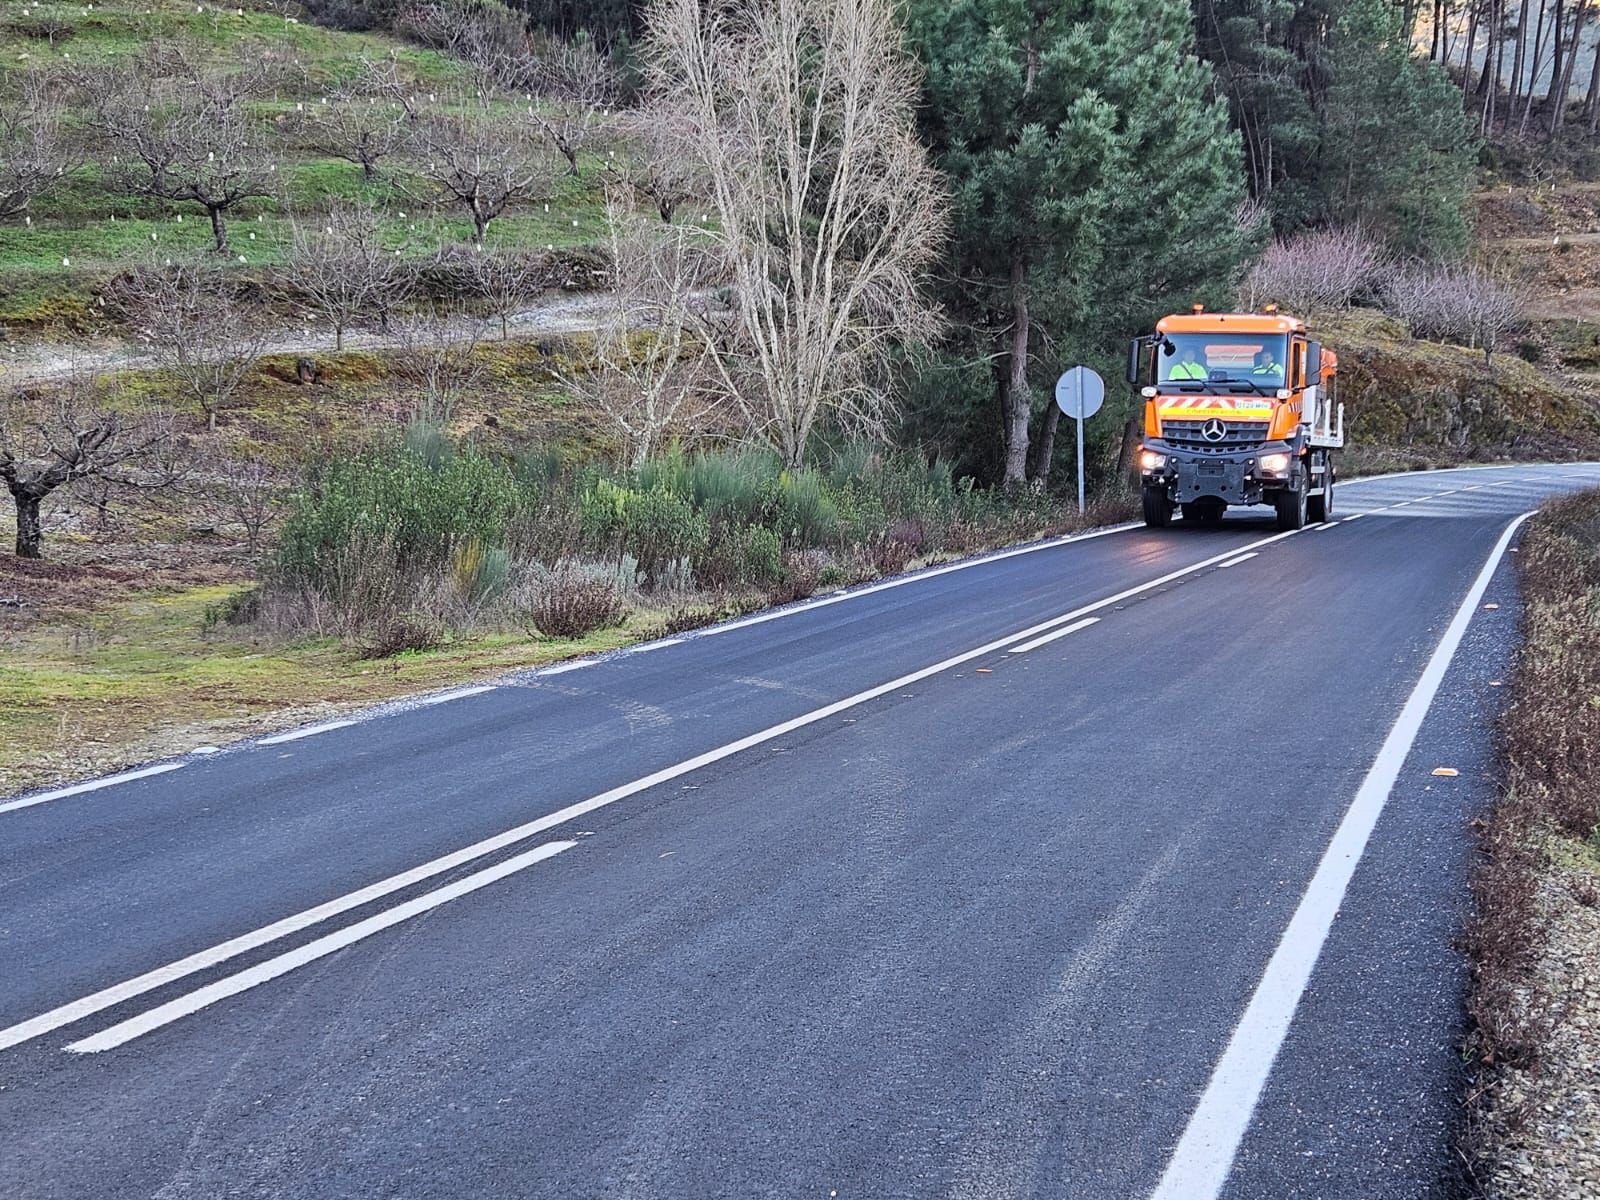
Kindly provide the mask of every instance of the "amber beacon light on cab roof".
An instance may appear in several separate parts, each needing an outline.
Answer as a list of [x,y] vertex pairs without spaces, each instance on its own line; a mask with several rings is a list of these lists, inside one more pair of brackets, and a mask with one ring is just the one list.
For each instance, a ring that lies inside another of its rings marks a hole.
[[1344,444],[1343,406],[1337,403],[1337,356],[1309,337],[1306,322],[1269,308],[1259,313],[1207,313],[1197,305],[1191,313],[1163,317],[1153,334],[1134,339],[1129,348],[1128,379],[1144,396],[1144,435],[1139,454],[1144,521],[1151,527],[1167,527],[1178,508],[1186,520],[1217,522],[1229,505],[1272,505],[1280,528],[1288,531],[1331,518],[1334,479],[1333,452]]

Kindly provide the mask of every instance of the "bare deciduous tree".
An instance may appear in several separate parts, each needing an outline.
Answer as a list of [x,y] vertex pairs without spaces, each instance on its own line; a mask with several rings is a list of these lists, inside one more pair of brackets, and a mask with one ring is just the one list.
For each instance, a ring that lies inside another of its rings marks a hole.
[[248,111],[248,101],[264,89],[268,68],[262,58],[225,71],[203,66],[184,47],[158,45],[129,63],[84,76],[91,101],[90,121],[112,148],[111,180],[124,191],[171,202],[194,202],[204,208],[210,220],[216,251],[229,251],[226,216],[242,202],[271,195],[277,164]]
[[368,183],[380,178],[380,165],[406,148],[411,134],[411,117],[403,100],[342,90],[328,98],[328,103],[313,106],[307,122],[315,147],[323,153],[359,166]]
[[607,209],[612,275],[605,306],[596,325],[594,360],[589,370],[568,372],[563,383],[596,405],[622,434],[629,467],[640,467],[674,428],[687,401],[716,388],[717,378],[703,332],[716,267],[707,235],[698,229],[644,219],[613,195]]
[[315,311],[334,325],[336,349],[342,350],[346,330],[358,319],[370,315],[386,325],[393,308],[405,297],[415,279],[401,252],[384,246],[380,216],[369,203],[335,202],[325,215],[293,223],[290,260],[297,290]]
[[34,198],[46,190],[74,164],[62,124],[63,106],[50,81],[34,72],[23,77],[18,100],[0,104],[0,220],[22,214]]
[[260,354],[267,339],[267,327],[255,312],[238,300],[231,285],[217,269],[193,263],[179,263],[173,266],[151,267],[135,274],[121,285],[120,301],[128,312],[133,327],[204,415],[209,429],[215,430],[218,411],[231,399]]
[[1380,245],[1356,227],[1303,233],[1290,239],[1274,241],[1252,267],[1244,283],[1251,308],[1270,301],[1302,315],[1347,307],[1357,295],[1376,284],[1388,261]]
[[1484,351],[1486,360],[1491,359],[1501,340],[1524,323],[1529,296],[1525,285],[1474,268],[1418,264],[1391,268],[1380,285],[1379,298],[1384,310],[1404,322],[1413,337],[1450,341]]
[[945,224],[945,200],[915,128],[919,69],[904,49],[891,0],[659,0],[648,12],[650,86],[657,102],[684,114],[680,151],[701,167],[708,181],[716,223],[711,232],[729,278],[736,321],[705,325],[725,385],[750,422],[792,465],[801,462],[815,421],[825,413],[858,430],[882,429],[888,402],[877,378],[893,344],[925,342],[938,329],[938,313],[924,293],[922,276],[937,255]]
[[617,99],[617,79],[611,63],[588,38],[566,41],[547,37],[532,46],[513,84],[533,93],[539,100],[529,105],[528,116],[567,162],[569,175],[578,175],[580,154],[607,135],[609,114]]
[[663,106],[648,104],[619,113],[615,128],[624,149],[623,155],[608,160],[608,175],[627,186],[653,206],[663,222],[671,223],[680,207],[694,198],[704,196],[707,188],[695,162],[682,154],[681,150],[687,131],[682,127],[684,114]]
[[419,172],[434,185],[443,201],[464,207],[473,221],[475,242],[482,244],[488,224],[514,204],[549,197],[559,174],[551,156],[514,125],[495,118],[484,98],[465,98],[437,107],[419,119]]
[[476,352],[483,333],[483,323],[465,312],[435,311],[411,316],[400,324],[400,340],[403,348],[393,364],[394,373],[411,385],[416,394],[413,419],[430,425],[447,426],[453,418],[459,403],[477,388],[486,366]]
[[215,513],[220,522],[236,524],[244,536],[247,549],[252,555],[260,548],[262,535],[286,503],[290,476],[259,453],[223,454],[199,466],[205,477],[200,491],[203,503]]
[[165,456],[174,444],[174,426],[169,414],[157,413],[136,416],[103,405],[96,379],[76,376],[48,395],[10,395],[0,402],[0,476],[15,503],[17,521],[15,551],[20,558],[40,558],[43,538],[42,504],[57,489],[91,479],[133,487],[156,487],[172,483],[179,471]]
[[550,284],[551,274],[549,263],[541,257],[522,252],[477,246],[460,261],[463,280],[472,293],[484,300],[490,314],[499,321],[501,340],[508,339],[509,319]]

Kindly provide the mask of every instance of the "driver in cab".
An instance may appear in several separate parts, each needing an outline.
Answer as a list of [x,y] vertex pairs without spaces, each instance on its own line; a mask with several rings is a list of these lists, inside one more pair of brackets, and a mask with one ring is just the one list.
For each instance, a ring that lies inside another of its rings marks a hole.
[[1192,349],[1185,349],[1182,353],[1182,360],[1171,368],[1168,375],[1169,380],[1191,380],[1202,381],[1208,379],[1208,370],[1205,364],[1197,361],[1196,352]]

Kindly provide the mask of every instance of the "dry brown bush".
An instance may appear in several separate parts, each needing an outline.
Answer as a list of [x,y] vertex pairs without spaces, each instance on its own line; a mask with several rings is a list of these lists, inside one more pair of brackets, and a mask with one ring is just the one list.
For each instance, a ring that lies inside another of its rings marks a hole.
[[1387,261],[1380,246],[1356,227],[1310,232],[1272,243],[1249,271],[1244,285],[1250,308],[1271,302],[1300,315],[1343,308],[1376,285]]
[[[1594,782],[1600,769],[1600,655],[1600,494],[1597,490],[1548,505],[1529,526],[1520,546],[1519,564],[1524,603],[1524,639],[1513,677],[1515,699],[1501,721],[1506,789],[1479,831],[1480,858],[1470,877],[1476,909],[1462,940],[1473,971],[1467,1009],[1475,1027],[1468,1041],[1469,1054],[1487,1071],[1508,1067],[1538,1069],[1540,1052],[1558,1015],[1559,999],[1534,986],[1536,961],[1547,937],[1547,920],[1538,900],[1539,879],[1547,868],[1544,843],[1551,832],[1590,840],[1600,824],[1600,790]],[[1494,1118],[1503,1129],[1516,1126],[1521,1115],[1501,1109]]]
[[533,596],[521,614],[526,629],[531,634],[560,639],[575,639],[621,623],[626,613],[624,600],[614,581],[563,569],[554,573],[534,590]]
[[1473,267],[1413,265],[1395,266],[1386,272],[1377,290],[1382,309],[1403,322],[1413,337],[1451,342],[1483,351],[1490,359],[1504,338],[1523,324],[1530,294],[1524,285]]

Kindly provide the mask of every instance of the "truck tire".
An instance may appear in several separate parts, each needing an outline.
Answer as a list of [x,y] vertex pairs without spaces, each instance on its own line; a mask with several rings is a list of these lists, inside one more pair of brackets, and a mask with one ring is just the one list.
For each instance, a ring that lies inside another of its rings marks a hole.
[[1307,524],[1308,506],[1307,486],[1303,483],[1293,490],[1280,490],[1275,497],[1278,529],[1284,532],[1302,529]]
[[1331,461],[1324,466],[1324,484],[1321,494],[1309,497],[1307,507],[1309,519],[1313,522],[1322,523],[1330,521],[1333,516],[1333,493],[1334,477]]
[[1166,528],[1170,524],[1173,506],[1164,488],[1147,486],[1142,489],[1142,508],[1144,523],[1151,528]]

